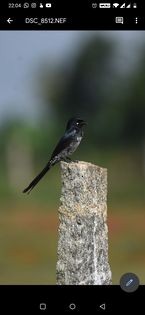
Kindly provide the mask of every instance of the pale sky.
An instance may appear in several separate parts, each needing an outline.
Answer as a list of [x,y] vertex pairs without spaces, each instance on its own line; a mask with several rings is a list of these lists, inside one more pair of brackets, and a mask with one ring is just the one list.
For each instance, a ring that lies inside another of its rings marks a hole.
[[9,116],[21,116],[30,119],[37,117],[39,112],[38,111],[39,102],[36,96],[32,91],[31,84],[34,78],[34,71],[42,60],[46,60],[51,63],[58,63],[63,60],[68,56],[73,56],[81,42],[92,36],[100,34],[109,38],[113,38],[118,41],[118,56],[120,53],[123,57],[123,50],[130,63],[135,50],[137,56],[137,50],[143,41],[145,42],[145,33],[140,31],[136,32],[132,31],[90,31],[42,31],[0,31],[0,122],[7,118]]

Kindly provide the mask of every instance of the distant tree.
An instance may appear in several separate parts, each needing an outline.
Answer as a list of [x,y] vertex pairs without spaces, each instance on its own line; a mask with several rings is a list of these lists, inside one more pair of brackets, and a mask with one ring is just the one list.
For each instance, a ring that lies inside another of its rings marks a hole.
[[[60,119],[65,120],[69,117],[77,115],[82,117],[91,123],[90,130],[92,125],[92,133],[95,124],[97,127],[99,113],[101,112],[103,107],[107,105],[111,89],[112,79],[115,82],[114,74],[116,70],[114,66],[115,50],[114,42],[101,37],[96,37],[87,41],[78,48],[78,52],[74,58],[67,58],[65,62],[55,68],[48,65],[48,68],[46,65],[42,67],[41,71],[39,71],[38,86],[46,105],[48,109],[48,113],[50,116],[50,111],[54,113]],[[50,109],[50,104],[52,105],[51,110]],[[47,116],[47,112],[45,109],[45,113]]]
[[143,50],[139,58],[138,66],[123,72],[119,61],[115,42],[101,37],[94,37],[79,46],[77,53],[60,64],[49,66],[45,65],[40,69],[38,79],[38,87],[45,105],[45,117],[50,116],[50,113],[54,114],[56,121],[65,121],[72,116],[80,116],[87,120],[89,124],[89,138],[93,145],[95,144],[103,146],[110,145],[118,145],[126,143],[136,143],[145,138],[144,126],[145,116],[145,55]]

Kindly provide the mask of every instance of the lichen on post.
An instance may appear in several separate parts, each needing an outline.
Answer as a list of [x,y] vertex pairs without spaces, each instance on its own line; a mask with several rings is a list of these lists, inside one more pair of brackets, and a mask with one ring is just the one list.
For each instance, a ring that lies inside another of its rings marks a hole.
[[111,273],[108,261],[108,238],[107,215],[107,169],[88,163],[80,161],[71,163],[61,162],[61,176],[62,186],[59,211],[59,222],[58,245],[58,251],[57,268],[56,272],[58,285],[106,285],[111,284]]

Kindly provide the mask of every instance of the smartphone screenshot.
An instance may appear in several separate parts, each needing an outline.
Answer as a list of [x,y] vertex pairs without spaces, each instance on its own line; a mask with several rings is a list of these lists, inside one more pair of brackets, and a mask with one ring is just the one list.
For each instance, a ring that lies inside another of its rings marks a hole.
[[0,294],[1,298],[0,313],[5,314],[56,314],[117,314],[120,310],[122,314],[135,311],[142,315],[145,310],[144,302],[145,290],[145,12],[145,5],[143,1],[96,1],[92,0],[76,1],[53,0],[49,2],[43,1],[6,1],[0,5]]

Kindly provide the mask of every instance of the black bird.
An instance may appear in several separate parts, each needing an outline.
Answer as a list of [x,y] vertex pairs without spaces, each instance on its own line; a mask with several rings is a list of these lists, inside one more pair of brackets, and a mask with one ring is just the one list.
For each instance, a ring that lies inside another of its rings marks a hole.
[[61,161],[71,162],[71,159],[68,157],[76,150],[80,143],[82,139],[84,134],[83,130],[83,126],[86,125],[86,121],[76,118],[71,118],[67,123],[65,132],[62,138],[61,138],[53,152],[49,161],[44,168],[34,179],[29,185],[29,186],[24,189],[23,192],[24,193],[28,192],[29,193],[36,185],[51,167],[57,163]]

